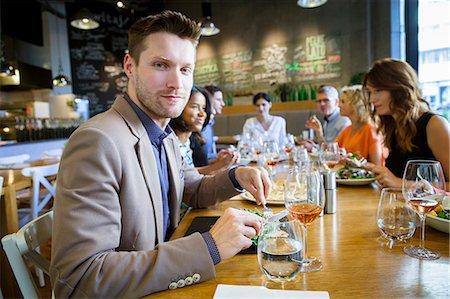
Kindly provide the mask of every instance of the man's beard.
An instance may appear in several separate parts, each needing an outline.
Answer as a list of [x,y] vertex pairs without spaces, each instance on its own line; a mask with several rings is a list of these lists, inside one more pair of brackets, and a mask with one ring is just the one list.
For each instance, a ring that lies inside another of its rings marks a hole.
[[137,78],[135,88],[136,86],[136,95],[138,100],[148,111],[157,116],[163,118],[175,118],[179,116],[182,112],[187,102],[187,99],[184,100],[183,104],[179,105],[176,110],[170,110],[164,109],[164,105],[162,105],[158,100],[161,93],[160,91],[154,92],[150,92],[142,88],[141,82]]

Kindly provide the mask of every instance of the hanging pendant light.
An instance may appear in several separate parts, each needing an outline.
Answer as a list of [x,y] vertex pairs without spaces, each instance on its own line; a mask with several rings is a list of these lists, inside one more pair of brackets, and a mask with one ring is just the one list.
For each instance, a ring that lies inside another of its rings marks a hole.
[[326,0],[298,0],[297,3],[300,7],[307,8],[315,8],[320,6],[326,3],[328,1]]
[[95,29],[99,27],[99,22],[95,21],[93,13],[86,8],[82,8],[82,9],[78,11],[75,15],[73,20],[70,23],[73,27],[84,30],[88,30]]
[[[56,25],[54,28],[58,31],[56,32],[57,42],[57,47],[59,63],[58,70],[58,75],[52,79],[53,86],[56,87],[61,87],[66,86],[71,84],[70,79],[64,75],[64,71],[62,65],[60,49],[60,41],[59,37],[60,33],[59,26]],[[56,20],[55,18],[55,22],[56,24]]]
[[202,21],[198,24],[201,28],[201,35],[206,36],[212,36],[218,34],[221,30],[217,27],[216,27],[212,20],[212,15],[211,2],[207,1],[203,1],[202,4],[202,11],[203,17]]
[[4,77],[11,76],[15,76],[18,71],[11,61],[10,63],[4,62],[5,63],[1,63],[0,72],[0,76]]
[[60,60],[59,65],[59,69],[58,71],[59,75],[58,75],[52,79],[53,85],[53,86],[58,87],[66,86],[71,84],[70,79],[63,75],[63,70],[62,65]]

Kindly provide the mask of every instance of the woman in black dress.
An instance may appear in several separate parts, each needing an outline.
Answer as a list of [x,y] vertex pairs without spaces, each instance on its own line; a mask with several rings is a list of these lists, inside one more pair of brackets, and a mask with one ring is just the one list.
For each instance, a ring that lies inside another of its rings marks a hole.
[[383,187],[401,187],[402,177],[407,161],[413,159],[422,159],[435,160],[441,163],[447,182],[447,190],[449,185],[448,181],[450,176],[450,129],[449,122],[444,118],[431,112],[429,104],[422,98],[416,73],[408,63],[395,59],[388,58],[376,61],[364,78],[364,86],[368,94],[369,101],[373,106],[373,115],[378,117],[378,129],[383,134],[385,146],[390,150],[385,167],[371,165],[367,167],[374,173],[379,184]]

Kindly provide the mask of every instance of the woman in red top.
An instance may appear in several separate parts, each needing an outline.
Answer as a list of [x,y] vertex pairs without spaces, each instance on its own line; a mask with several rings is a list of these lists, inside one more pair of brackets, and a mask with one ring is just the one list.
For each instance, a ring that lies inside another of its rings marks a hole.
[[353,85],[355,86],[345,87],[341,90],[341,94],[339,104],[341,115],[350,118],[352,124],[346,128],[341,132],[336,140],[340,147],[344,147],[347,152],[356,153],[365,158],[370,162],[377,165],[383,165],[384,162],[382,140],[375,127],[371,122],[371,115],[370,110],[365,99],[363,89],[361,85]]

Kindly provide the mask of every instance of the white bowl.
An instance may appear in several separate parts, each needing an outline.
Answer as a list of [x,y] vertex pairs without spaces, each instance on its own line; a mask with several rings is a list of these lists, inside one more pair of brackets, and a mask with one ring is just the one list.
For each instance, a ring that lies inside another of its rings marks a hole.
[[450,230],[450,220],[448,220],[434,216],[428,215],[426,215],[426,224],[431,227],[437,230],[448,234]]

